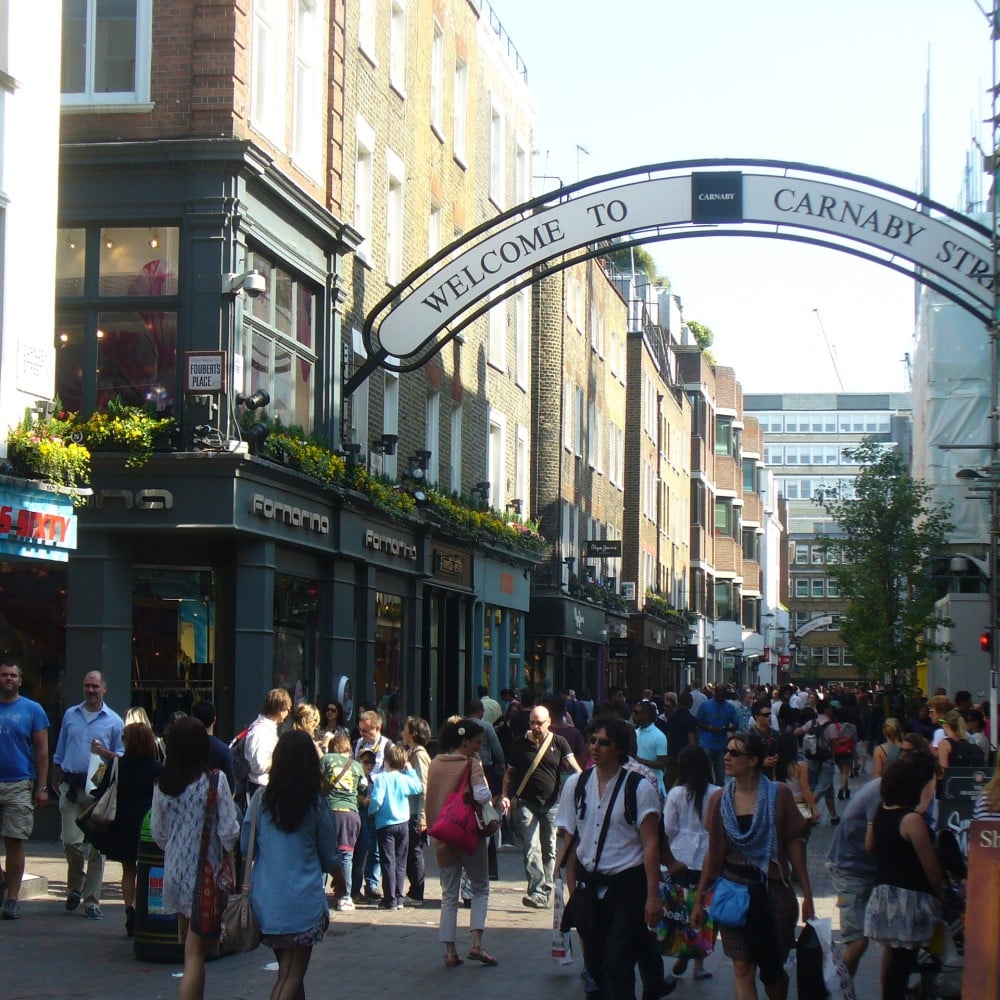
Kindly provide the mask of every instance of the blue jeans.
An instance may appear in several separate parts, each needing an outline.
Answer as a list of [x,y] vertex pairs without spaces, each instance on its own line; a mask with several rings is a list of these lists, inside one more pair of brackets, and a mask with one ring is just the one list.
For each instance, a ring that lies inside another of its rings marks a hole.
[[557,830],[555,821],[558,807],[557,803],[548,808],[522,800],[518,801],[514,815],[522,845],[525,874],[528,881],[527,894],[538,900],[550,901],[554,881]]
[[357,812],[333,811],[333,815],[335,834],[335,854],[339,861],[346,893],[349,897],[353,890],[353,856],[361,825],[360,817]]
[[423,851],[428,842],[428,837],[426,831],[420,834],[417,830],[417,818],[411,818],[409,822],[409,840],[406,867],[406,872],[409,882],[409,888],[407,894],[411,899],[423,900],[425,891],[425,864]]
[[352,870],[351,895],[359,896],[363,881],[369,893],[378,892],[381,882],[381,869],[379,848],[374,826],[374,820],[369,815],[366,807],[359,807],[361,826],[355,851],[359,858],[359,865]]
[[725,747],[717,750],[702,746],[702,748],[708,757],[713,770],[713,782],[721,787],[725,785],[726,781],[724,762]]
[[408,822],[384,826],[377,831],[377,839],[383,863],[384,883],[383,907],[402,906],[408,842]]

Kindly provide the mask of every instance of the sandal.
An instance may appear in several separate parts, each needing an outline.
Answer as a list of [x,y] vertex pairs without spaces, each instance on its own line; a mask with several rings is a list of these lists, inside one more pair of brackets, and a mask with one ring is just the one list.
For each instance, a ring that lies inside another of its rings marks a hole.
[[498,966],[499,963],[497,959],[481,947],[476,948],[470,948],[467,957],[471,960],[478,961],[487,966]]
[[683,976],[689,964],[689,959],[685,957],[676,960],[673,966],[672,972],[674,976]]
[[459,955],[455,954],[456,955],[446,955],[444,958],[444,965],[449,968],[457,967],[463,965],[463,960]]

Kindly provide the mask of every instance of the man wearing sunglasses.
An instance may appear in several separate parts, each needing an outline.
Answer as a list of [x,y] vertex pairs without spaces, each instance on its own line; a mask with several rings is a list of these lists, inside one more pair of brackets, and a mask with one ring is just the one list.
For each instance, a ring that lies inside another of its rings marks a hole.
[[[678,983],[674,977],[664,977],[662,961],[647,929],[658,924],[662,911],[659,885],[661,801],[652,782],[629,773],[625,767],[633,738],[627,723],[612,716],[595,721],[589,743],[593,769],[568,778],[560,798],[557,825],[571,839],[566,849],[568,883],[571,893],[569,909],[583,945],[588,1000],[633,1000],[635,993],[635,967],[639,963],[643,981],[642,1000],[657,1000],[672,993]],[[591,918],[580,912],[586,899]],[[572,894],[579,892],[580,896],[575,902]]]

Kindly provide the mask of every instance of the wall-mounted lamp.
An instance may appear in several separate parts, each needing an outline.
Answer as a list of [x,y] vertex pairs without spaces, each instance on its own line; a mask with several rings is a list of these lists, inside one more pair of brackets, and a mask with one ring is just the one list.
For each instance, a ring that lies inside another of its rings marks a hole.
[[39,420],[46,420],[51,418],[55,412],[56,403],[52,400],[44,399],[39,399],[33,405],[32,410]]
[[431,451],[426,449],[422,449],[414,452],[414,461],[419,468],[426,470],[432,455]]
[[576,558],[573,556],[568,556],[563,558],[562,562],[566,565],[570,573],[572,573],[575,565]]
[[243,432],[244,439],[247,443],[250,454],[257,454],[265,441],[269,435],[269,430],[266,424],[259,422],[255,422],[252,426]]
[[394,434],[384,434],[379,438],[372,442],[370,446],[371,450],[375,451],[387,456],[391,456],[395,454],[398,441],[398,435]]
[[487,504],[489,499],[491,489],[491,485],[489,481],[479,481],[473,485],[472,491],[479,499],[482,504]]
[[245,406],[248,410],[253,411],[268,406],[270,402],[270,397],[267,391],[263,389],[258,389],[248,396],[241,393],[237,393],[235,398],[236,404]]
[[522,514],[522,499],[516,498],[509,501],[506,505],[506,509],[519,516]]

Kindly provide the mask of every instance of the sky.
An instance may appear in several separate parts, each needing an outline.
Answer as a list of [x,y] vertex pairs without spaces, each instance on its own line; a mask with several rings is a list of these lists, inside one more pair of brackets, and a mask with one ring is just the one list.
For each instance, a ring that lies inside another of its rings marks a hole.
[[[973,136],[988,148],[992,49],[988,21],[973,0],[615,0],[488,0],[527,67],[528,84],[538,108],[533,146],[536,195],[562,183],[647,164],[701,157],[765,158],[800,162],[852,172],[917,191],[919,187],[925,84],[930,76],[930,195],[934,200],[964,211],[963,180]],[[903,356],[912,350],[915,286],[911,279],[844,253],[780,240],[713,237],[649,245],[648,249],[683,301],[684,317],[712,328],[716,362],[734,368],[745,392],[850,392],[901,391],[909,388]]]

